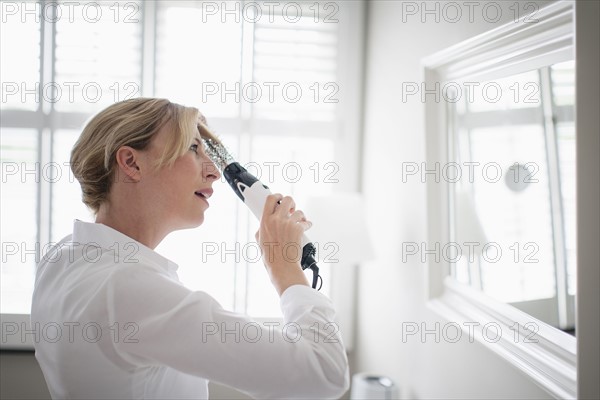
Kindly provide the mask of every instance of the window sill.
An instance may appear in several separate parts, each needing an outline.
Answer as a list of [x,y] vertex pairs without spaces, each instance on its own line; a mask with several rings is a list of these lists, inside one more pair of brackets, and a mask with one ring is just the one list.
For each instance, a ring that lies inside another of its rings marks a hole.
[[19,350],[34,351],[34,334],[31,329],[30,314],[0,314],[2,335],[0,343],[0,350]]

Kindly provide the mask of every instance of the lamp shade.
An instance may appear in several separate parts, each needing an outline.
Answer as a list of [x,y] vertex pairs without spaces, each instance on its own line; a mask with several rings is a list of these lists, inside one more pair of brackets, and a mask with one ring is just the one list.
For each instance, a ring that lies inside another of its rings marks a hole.
[[306,232],[319,251],[318,255],[321,262],[346,265],[353,265],[374,258],[374,252],[367,226],[363,199],[360,193],[353,192],[337,193],[330,195],[309,197],[303,209],[308,219],[313,222],[313,226]]
[[465,191],[456,191],[456,209],[455,228],[456,240],[461,246],[465,243],[469,242],[474,243],[478,243],[479,245],[475,247],[475,252],[480,253],[483,245],[486,243],[487,239],[479,217],[476,210],[475,204],[470,194]]

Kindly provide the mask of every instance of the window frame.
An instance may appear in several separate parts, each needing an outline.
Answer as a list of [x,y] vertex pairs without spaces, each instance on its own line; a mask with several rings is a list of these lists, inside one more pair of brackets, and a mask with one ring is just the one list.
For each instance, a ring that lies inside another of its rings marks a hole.
[[[427,306],[445,319],[461,324],[461,328],[467,332],[485,347],[498,355],[527,375],[555,398],[575,398],[577,391],[576,367],[577,357],[577,342],[575,338],[507,304],[495,300],[472,288],[457,282],[451,277],[449,261],[430,259],[427,268]],[[504,25],[451,47],[426,58],[422,62],[426,87],[434,87],[436,83],[459,82],[466,79],[482,81],[499,78],[569,60],[574,59],[574,2],[559,1],[541,9],[535,15],[535,21],[527,23],[529,16],[525,16],[515,23]],[[452,198],[449,183],[442,180],[438,183],[427,181],[428,248],[433,248],[434,243],[450,243]],[[452,161],[449,151],[448,115],[444,102],[427,101],[425,105],[426,125],[426,159],[428,163],[446,163]],[[485,340],[484,327],[491,323],[498,329],[499,341]],[[531,342],[532,332],[527,328],[532,321],[536,324],[535,342]]]

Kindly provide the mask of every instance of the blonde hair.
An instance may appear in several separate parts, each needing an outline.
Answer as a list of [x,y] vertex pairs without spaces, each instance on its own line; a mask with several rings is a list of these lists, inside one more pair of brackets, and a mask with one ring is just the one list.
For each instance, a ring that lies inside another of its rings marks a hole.
[[200,113],[198,109],[173,103],[165,99],[151,98],[136,98],[115,103],[95,115],[86,125],[71,152],[70,165],[74,175],[81,185],[83,202],[95,213],[99,212],[100,205],[108,198],[116,168],[116,151],[124,145],[139,150],[145,149],[158,131],[167,124],[171,125],[173,138],[163,150],[162,156],[157,160],[155,167],[169,166],[188,149],[197,133]]

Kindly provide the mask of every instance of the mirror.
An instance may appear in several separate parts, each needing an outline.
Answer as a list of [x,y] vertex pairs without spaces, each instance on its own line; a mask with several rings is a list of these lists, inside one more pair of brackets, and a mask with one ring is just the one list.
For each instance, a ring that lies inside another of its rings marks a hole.
[[447,252],[453,278],[471,286],[498,300],[510,304],[540,320],[567,332],[575,334],[576,258],[575,223],[576,214],[575,181],[575,127],[574,122],[575,62],[568,61],[493,80],[468,82],[472,90],[464,96],[455,93],[456,102],[448,102],[449,159],[454,161],[447,170],[447,178],[450,183],[451,238],[455,246]]

